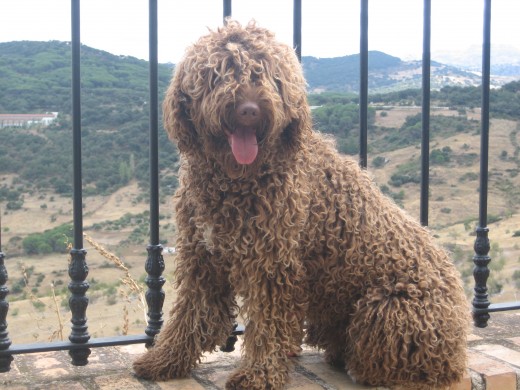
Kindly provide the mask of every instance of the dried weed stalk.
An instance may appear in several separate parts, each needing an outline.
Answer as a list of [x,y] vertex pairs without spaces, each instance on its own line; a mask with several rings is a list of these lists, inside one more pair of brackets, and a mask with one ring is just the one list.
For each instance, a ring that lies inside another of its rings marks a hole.
[[[45,317],[43,314],[39,314],[35,308],[38,306],[45,306],[45,303],[33,293],[30,287],[29,277],[25,265],[21,261],[17,264],[20,270],[25,285],[24,287],[28,294],[29,300],[33,305],[33,309],[31,315],[34,316],[35,323],[38,330],[43,330],[41,323]],[[35,332],[32,335],[35,341],[39,341],[38,340],[40,336],[39,333]]]
[[[147,322],[146,305],[144,290],[142,286],[131,276],[129,270],[125,265],[121,259],[114,254],[108,251],[91,237],[84,233],[85,238],[101,256],[112,262],[116,267],[125,272],[125,276],[121,280],[122,284],[128,288],[129,290],[137,295],[139,301],[138,306],[142,309],[145,322]],[[127,334],[128,330],[128,311],[125,305],[124,310],[124,315],[123,334]],[[129,294],[123,296],[128,300],[129,298]]]
[[60,311],[60,306],[56,296],[54,287],[54,283],[51,283],[51,289],[54,306],[53,310],[54,310],[57,316],[59,325],[59,328],[53,332],[49,338],[49,342],[59,338],[62,342],[63,340],[63,327],[64,329],[63,320]]
[[126,305],[124,305],[123,310],[123,324],[122,333],[123,335],[127,335],[128,334],[129,326],[129,315],[128,310]]

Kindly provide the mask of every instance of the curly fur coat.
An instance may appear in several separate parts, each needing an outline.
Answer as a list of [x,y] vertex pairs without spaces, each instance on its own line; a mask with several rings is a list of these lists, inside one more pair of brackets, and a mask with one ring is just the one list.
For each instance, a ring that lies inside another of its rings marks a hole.
[[346,368],[355,379],[364,384],[424,388],[447,386],[460,380],[465,370],[468,308],[459,276],[445,251],[435,245],[429,232],[384,196],[355,161],[336,152],[334,145],[313,129],[302,70],[292,49],[276,41],[272,33],[251,23],[244,27],[232,20],[224,27],[209,33],[188,49],[183,60],[178,65],[164,102],[164,124],[172,140],[177,144],[182,157],[176,219],[178,224],[176,284],[179,293],[167,323],[156,339],[154,347],[133,363],[136,374],[142,377],[158,380],[188,376],[205,351],[212,351],[227,340],[239,309],[235,297],[243,299],[240,309],[246,321],[242,365],[227,381],[227,389],[281,389],[288,382],[292,355],[299,353],[301,340],[324,350],[328,362]]

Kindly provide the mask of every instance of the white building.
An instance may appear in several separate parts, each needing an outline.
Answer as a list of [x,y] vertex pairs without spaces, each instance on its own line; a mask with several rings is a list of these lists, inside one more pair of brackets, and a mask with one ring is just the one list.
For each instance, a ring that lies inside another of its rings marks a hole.
[[38,126],[45,127],[55,121],[58,115],[58,112],[50,112],[52,113],[38,114],[0,114],[0,128],[11,127],[27,127]]

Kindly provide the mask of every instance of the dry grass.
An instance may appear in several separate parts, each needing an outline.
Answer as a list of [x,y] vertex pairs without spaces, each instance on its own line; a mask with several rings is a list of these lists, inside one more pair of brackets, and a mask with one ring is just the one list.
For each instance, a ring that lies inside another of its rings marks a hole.
[[[94,248],[104,258],[110,261],[120,270],[124,272],[124,276],[121,279],[122,285],[126,288],[120,290],[120,295],[126,302],[130,303],[132,300],[132,296],[137,296],[137,307],[143,311],[143,319],[146,324],[147,320],[146,309],[146,304],[143,285],[137,282],[132,276],[128,268],[120,258],[114,254],[108,251],[102,246],[96,242],[89,235],[84,234],[85,238]],[[126,335],[129,327],[128,320],[128,310],[125,305],[123,310],[124,314],[123,329],[122,334]]]

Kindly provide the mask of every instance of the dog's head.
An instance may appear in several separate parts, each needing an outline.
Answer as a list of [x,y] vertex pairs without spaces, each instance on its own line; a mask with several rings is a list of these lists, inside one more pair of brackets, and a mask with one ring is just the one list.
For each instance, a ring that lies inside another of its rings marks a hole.
[[177,144],[182,154],[220,165],[230,177],[253,174],[264,164],[285,158],[299,149],[306,132],[311,131],[311,121],[306,96],[306,85],[301,67],[292,48],[275,40],[274,34],[265,29],[257,27],[253,21],[243,28],[238,22],[229,20],[227,25],[200,38],[195,44],[188,48],[182,61],[178,64],[164,101],[164,124],[170,136]]

